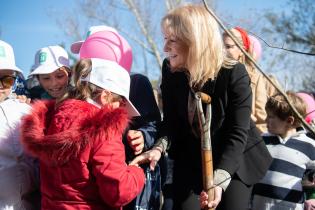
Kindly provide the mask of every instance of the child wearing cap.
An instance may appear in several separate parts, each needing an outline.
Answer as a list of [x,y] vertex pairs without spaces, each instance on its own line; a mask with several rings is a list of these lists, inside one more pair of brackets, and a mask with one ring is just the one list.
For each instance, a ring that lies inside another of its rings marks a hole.
[[54,98],[58,99],[62,97],[66,92],[70,82],[71,73],[68,56],[67,52],[61,47],[56,45],[57,46],[50,46],[39,49],[36,53],[35,58],[35,62],[32,68],[33,69],[29,76],[29,80],[36,78],[41,86],[44,90],[39,96],[34,94],[34,89],[31,89],[31,98],[49,99]]
[[28,113],[30,109],[30,106],[10,97],[14,83],[18,74],[22,74],[22,72],[15,64],[14,52],[11,46],[7,43],[0,40],[0,185],[2,190],[0,192],[0,209],[35,209],[36,201],[32,200],[35,192],[37,191],[35,164],[34,160],[25,153],[20,143],[20,132],[19,132],[21,117]]
[[134,166],[128,166],[125,162],[125,152],[122,140],[122,135],[129,121],[128,117],[140,115],[128,99],[130,80],[128,73],[117,63],[100,59],[83,59],[78,62],[74,69],[74,87],[65,94],[56,104],[54,100],[48,100],[35,102],[32,113],[24,118],[22,128],[23,136],[22,141],[28,151],[40,159],[40,167],[42,202],[42,209],[118,209],[132,200],[142,190],[144,183],[144,174],[141,168]]
[[[160,112],[156,103],[151,83],[147,77],[141,74],[135,73],[131,73],[130,76],[130,100],[135,106],[141,115],[133,118],[124,134],[123,143],[124,141],[126,152],[126,159],[128,163],[137,155],[151,148],[156,141],[157,133],[157,125],[161,120]],[[92,26],[89,30],[87,40],[74,43],[71,47],[72,53],[79,53],[81,59],[86,58],[97,58],[104,59],[116,62],[126,70],[126,72],[130,73],[132,63],[132,50],[127,40],[114,29],[107,26]],[[142,166],[145,171],[146,177],[146,182],[144,190],[130,203],[124,207],[124,210],[143,209],[158,209],[160,206],[161,178],[158,164],[153,172],[148,165]]]

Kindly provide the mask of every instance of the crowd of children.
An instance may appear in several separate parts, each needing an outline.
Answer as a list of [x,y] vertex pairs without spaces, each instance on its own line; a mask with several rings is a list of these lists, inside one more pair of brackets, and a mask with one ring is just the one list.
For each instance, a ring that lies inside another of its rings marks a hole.
[[[167,58],[163,61],[161,86],[163,121],[150,82],[145,75],[131,73],[133,52],[126,39],[114,28],[106,26],[91,26],[86,39],[74,43],[71,47],[71,52],[80,56],[75,66],[70,66],[68,52],[60,46],[45,46],[36,52],[33,66],[25,83],[22,71],[15,64],[14,52],[10,44],[0,40],[0,187],[0,210],[74,209],[177,210],[195,210],[207,207],[219,210],[242,209],[262,210],[315,209],[315,135],[303,127],[300,119],[290,106],[289,101],[311,126],[315,127],[315,101],[313,96],[306,93],[286,92],[287,98],[273,88],[241,50],[246,50],[257,62],[261,55],[261,47],[258,40],[238,26],[229,30],[243,49],[239,48],[228,33],[221,34],[217,23],[204,7],[192,3],[171,10],[163,17],[161,25],[165,41],[164,48]],[[211,133],[213,154],[214,178],[213,188],[216,196],[208,203],[208,194],[203,191],[200,149],[200,131],[196,108],[195,94],[201,90],[212,97],[212,110]]]

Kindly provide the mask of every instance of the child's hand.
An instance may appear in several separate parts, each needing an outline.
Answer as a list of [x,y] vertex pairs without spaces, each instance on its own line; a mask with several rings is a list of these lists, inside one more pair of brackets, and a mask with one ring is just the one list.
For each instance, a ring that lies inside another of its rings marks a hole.
[[18,99],[21,103],[25,103],[30,104],[31,103],[31,99],[26,97],[25,95],[16,95],[16,99]]
[[315,169],[307,169],[302,180],[302,183],[303,187],[310,188],[308,187],[315,188]]
[[129,130],[127,133],[127,138],[129,145],[133,150],[135,155],[139,155],[143,151],[144,147],[144,139],[143,135],[141,131],[133,130]]

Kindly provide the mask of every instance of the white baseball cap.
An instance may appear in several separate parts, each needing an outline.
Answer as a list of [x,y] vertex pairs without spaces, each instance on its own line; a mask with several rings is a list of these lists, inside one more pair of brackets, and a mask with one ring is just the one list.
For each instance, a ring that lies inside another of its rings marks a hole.
[[[105,25],[100,25],[98,26],[91,26],[88,31],[85,39],[89,37],[92,33],[93,34],[97,32],[104,31],[111,31],[115,33],[118,33],[116,29],[113,28]],[[71,45],[71,52],[75,54],[79,54],[81,46],[85,40],[81,40],[81,41],[76,42]]]
[[7,43],[1,40],[0,41],[0,70],[13,70],[18,72],[22,74],[22,73],[21,69],[16,66],[15,62],[15,58],[13,48]]
[[91,83],[99,87],[119,95],[124,97],[126,100],[126,108],[129,116],[131,117],[140,116],[139,112],[134,106],[129,99],[130,81],[130,77],[128,73],[125,69],[115,62],[107,60],[96,58],[91,58],[92,64],[92,69],[90,73],[87,77],[81,78],[81,81],[86,81]]
[[35,56],[35,63],[32,68],[33,69],[29,76],[33,75],[44,74],[49,74],[64,66],[65,67],[70,68],[68,56],[67,52],[60,46],[55,45],[57,46],[50,46],[42,48],[38,50]]

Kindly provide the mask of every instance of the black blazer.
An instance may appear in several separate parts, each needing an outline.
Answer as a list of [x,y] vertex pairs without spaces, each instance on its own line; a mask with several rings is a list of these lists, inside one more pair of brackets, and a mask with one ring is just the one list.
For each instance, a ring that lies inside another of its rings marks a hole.
[[[242,64],[236,64],[233,68],[229,69],[225,68],[221,69],[215,81],[209,80],[201,90],[212,97],[212,112],[211,133],[214,164],[215,169],[223,169],[229,172],[232,176],[236,174],[246,184],[251,185],[259,181],[265,174],[270,164],[272,159],[265,145],[256,128],[254,123],[250,120],[252,95],[250,85],[250,80],[247,72],[245,68]],[[178,182],[179,187],[186,184],[188,188],[200,190],[202,184],[201,171],[200,139],[193,134],[191,125],[188,120],[188,97],[190,89],[187,77],[184,72],[179,72],[171,73],[169,67],[168,61],[166,59],[163,64],[161,89],[162,93],[164,119],[160,131],[160,135],[167,135],[170,142],[169,156],[174,160],[174,182]]]

